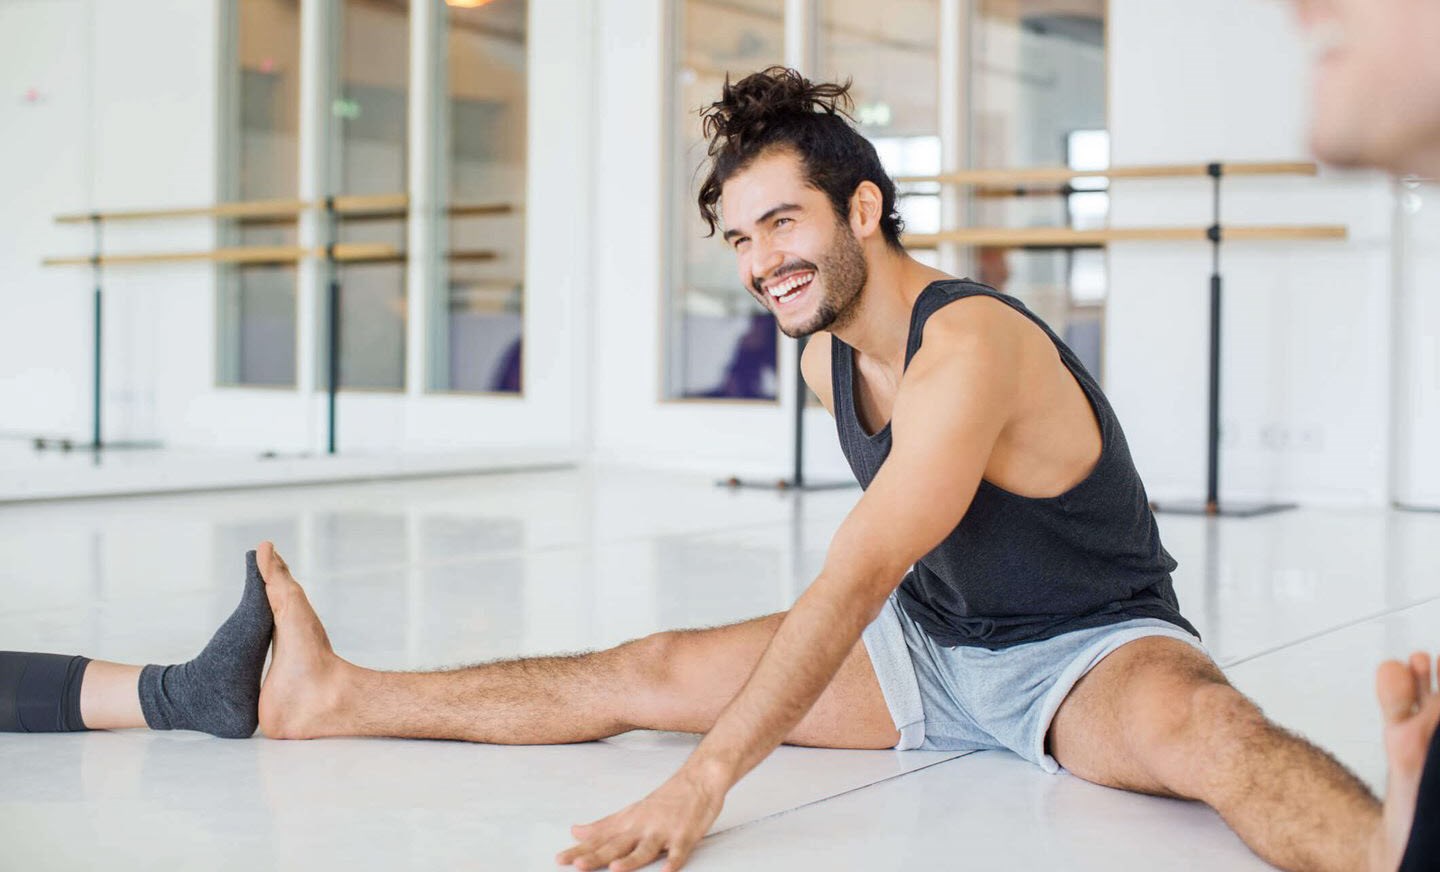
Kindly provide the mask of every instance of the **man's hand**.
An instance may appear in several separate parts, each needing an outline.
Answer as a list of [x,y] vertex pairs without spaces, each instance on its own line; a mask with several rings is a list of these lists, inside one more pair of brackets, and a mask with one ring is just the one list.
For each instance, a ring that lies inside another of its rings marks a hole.
[[598,869],[608,865],[615,872],[626,872],[648,865],[663,852],[669,855],[663,872],[677,872],[687,861],[694,848],[704,836],[722,810],[725,791],[716,781],[705,779],[687,768],[683,768],[644,799],[594,823],[572,827],[571,833],[581,843],[557,855],[559,865],[573,865],[582,870]]

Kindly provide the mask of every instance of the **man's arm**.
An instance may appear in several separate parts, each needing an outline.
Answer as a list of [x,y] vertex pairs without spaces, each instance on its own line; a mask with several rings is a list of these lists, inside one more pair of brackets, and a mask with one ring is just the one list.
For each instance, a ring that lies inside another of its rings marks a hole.
[[[995,444],[1013,414],[1018,393],[1018,350],[1003,322],[968,302],[954,304],[927,323],[927,341],[906,372],[892,414],[893,449],[876,478],[834,537],[822,572],[789,611],[749,679],[678,773],[648,797],[617,814],[574,831],[583,843],[560,856],[562,864],[587,853],[587,846],[618,841],[633,844],[615,870],[635,869],[668,850],[667,870],[678,870],[718,815],[727,791],[778,746],[815,703],[908,568],[954,529],[969,508]],[[955,318],[961,306],[971,307],[972,318]]]
[[937,319],[903,379],[892,414],[892,451],[871,485],[835,534],[821,573],[790,610],[745,687],[726,708],[687,764],[727,790],[781,743],[820,697],[869,623],[873,621],[908,569],[957,527],[978,488],[993,447],[1012,415],[1018,391],[1015,343],[1005,341],[1004,330],[985,330],[986,319]]

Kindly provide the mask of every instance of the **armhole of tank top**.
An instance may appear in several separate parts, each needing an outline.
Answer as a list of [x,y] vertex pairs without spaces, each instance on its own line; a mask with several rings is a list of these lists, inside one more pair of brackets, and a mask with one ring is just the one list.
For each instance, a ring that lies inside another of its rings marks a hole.
[[850,371],[847,346],[836,336],[831,334],[831,378],[832,408],[837,422],[842,421],[842,413],[847,406],[852,389],[850,385]]

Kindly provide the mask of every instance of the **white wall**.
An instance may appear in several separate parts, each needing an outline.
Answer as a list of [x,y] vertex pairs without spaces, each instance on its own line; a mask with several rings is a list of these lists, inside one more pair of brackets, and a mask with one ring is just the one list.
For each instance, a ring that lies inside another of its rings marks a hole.
[[[1291,499],[1310,504],[1382,504],[1388,499],[1391,201],[1387,181],[1377,174],[1343,174],[1327,170],[1317,179],[1230,179],[1225,182],[1222,216],[1225,223],[1338,223],[1350,226],[1349,242],[1228,244],[1224,248],[1221,497]],[[1110,7],[1110,119],[1113,164],[1305,158],[1307,87],[1303,52],[1286,5],[1245,0],[1219,0],[1201,7],[1178,0],[1112,0]],[[1198,498],[1204,494],[1209,251],[1204,244],[1131,244],[1110,247],[1111,288],[1106,335],[1106,388],[1123,421],[1140,471],[1153,499]],[[1111,220],[1115,226],[1208,225],[1209,183],[1200,180],[1115,184]]]
[[1440,247],[1435,244],[1440,238],[1440,186],[1405,183],[1398,200],[1397,229],[1402,241],[1397,260],[1397,302],[1395,308],[1395,348],[1392,358],[1395,387],[1395,453],[1393,469],[1394,500],[1405,506],[1440,508],[1440,426]]
[[[52,226],[47,216],[87,201],[90,187],[88,87],[74,73],[88,68],[88,29],[73,24],[85,9],[85,0],[11,0],[0,5],[0,128],[6,131],[4,159],[0,161],[0,187],[8,203],[0,210],[0,434],[45,430],[83,433],[87,421],[86,371],[76,364],[88,362],[90,343],[87,326],[91,300],[74,275],[40,269],[38,252],[76,246],[82,235]],[[25,35],[25,39],[4,38],[4,34]],[[33,102],[22,97],[33,89]]]
[[[215,100],[214,3],[189,0],[136,0],[122,5],[71,0],[6,0],[0,8],[0,125],[7,132],[5,160],[0,161],[0,190],[8,191],[0,221],[0,407],[5,409],[0,429],[8,433],[51,432],[88,436],[90,416],[91,277],[87,268],[41,269],[43,255],[89,252],[90,230],[55,226],[50,216],[103,203],[110,208],[213,201]],[[106,281],[107,342],[105,352],[107,430],[144,439],[165,432],[176,413],[175,401],[205,383],[213,353],[210,330],[214,275],[204,268],[179,266],[142,274],[121,272]],[[111,249],[210,247],[214,239],[208,226],[194,224],[107,227],[106,240]],[[33,104],[14,99],[33,87],[40,97]]]

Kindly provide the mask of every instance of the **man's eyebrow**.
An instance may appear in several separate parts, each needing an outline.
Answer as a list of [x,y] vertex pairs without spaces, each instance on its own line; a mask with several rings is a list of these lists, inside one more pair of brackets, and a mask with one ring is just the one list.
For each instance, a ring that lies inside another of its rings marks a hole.
[[[801,208],[798,204],[788,203],[783,203],[773,207],[765,212],[755,220],[755,224],[762,224],[778,214],[785,211],[797,210]],[[725,231],[723,238],[728,241],[738,236],[743,235],[741,231],[732,228]]]

